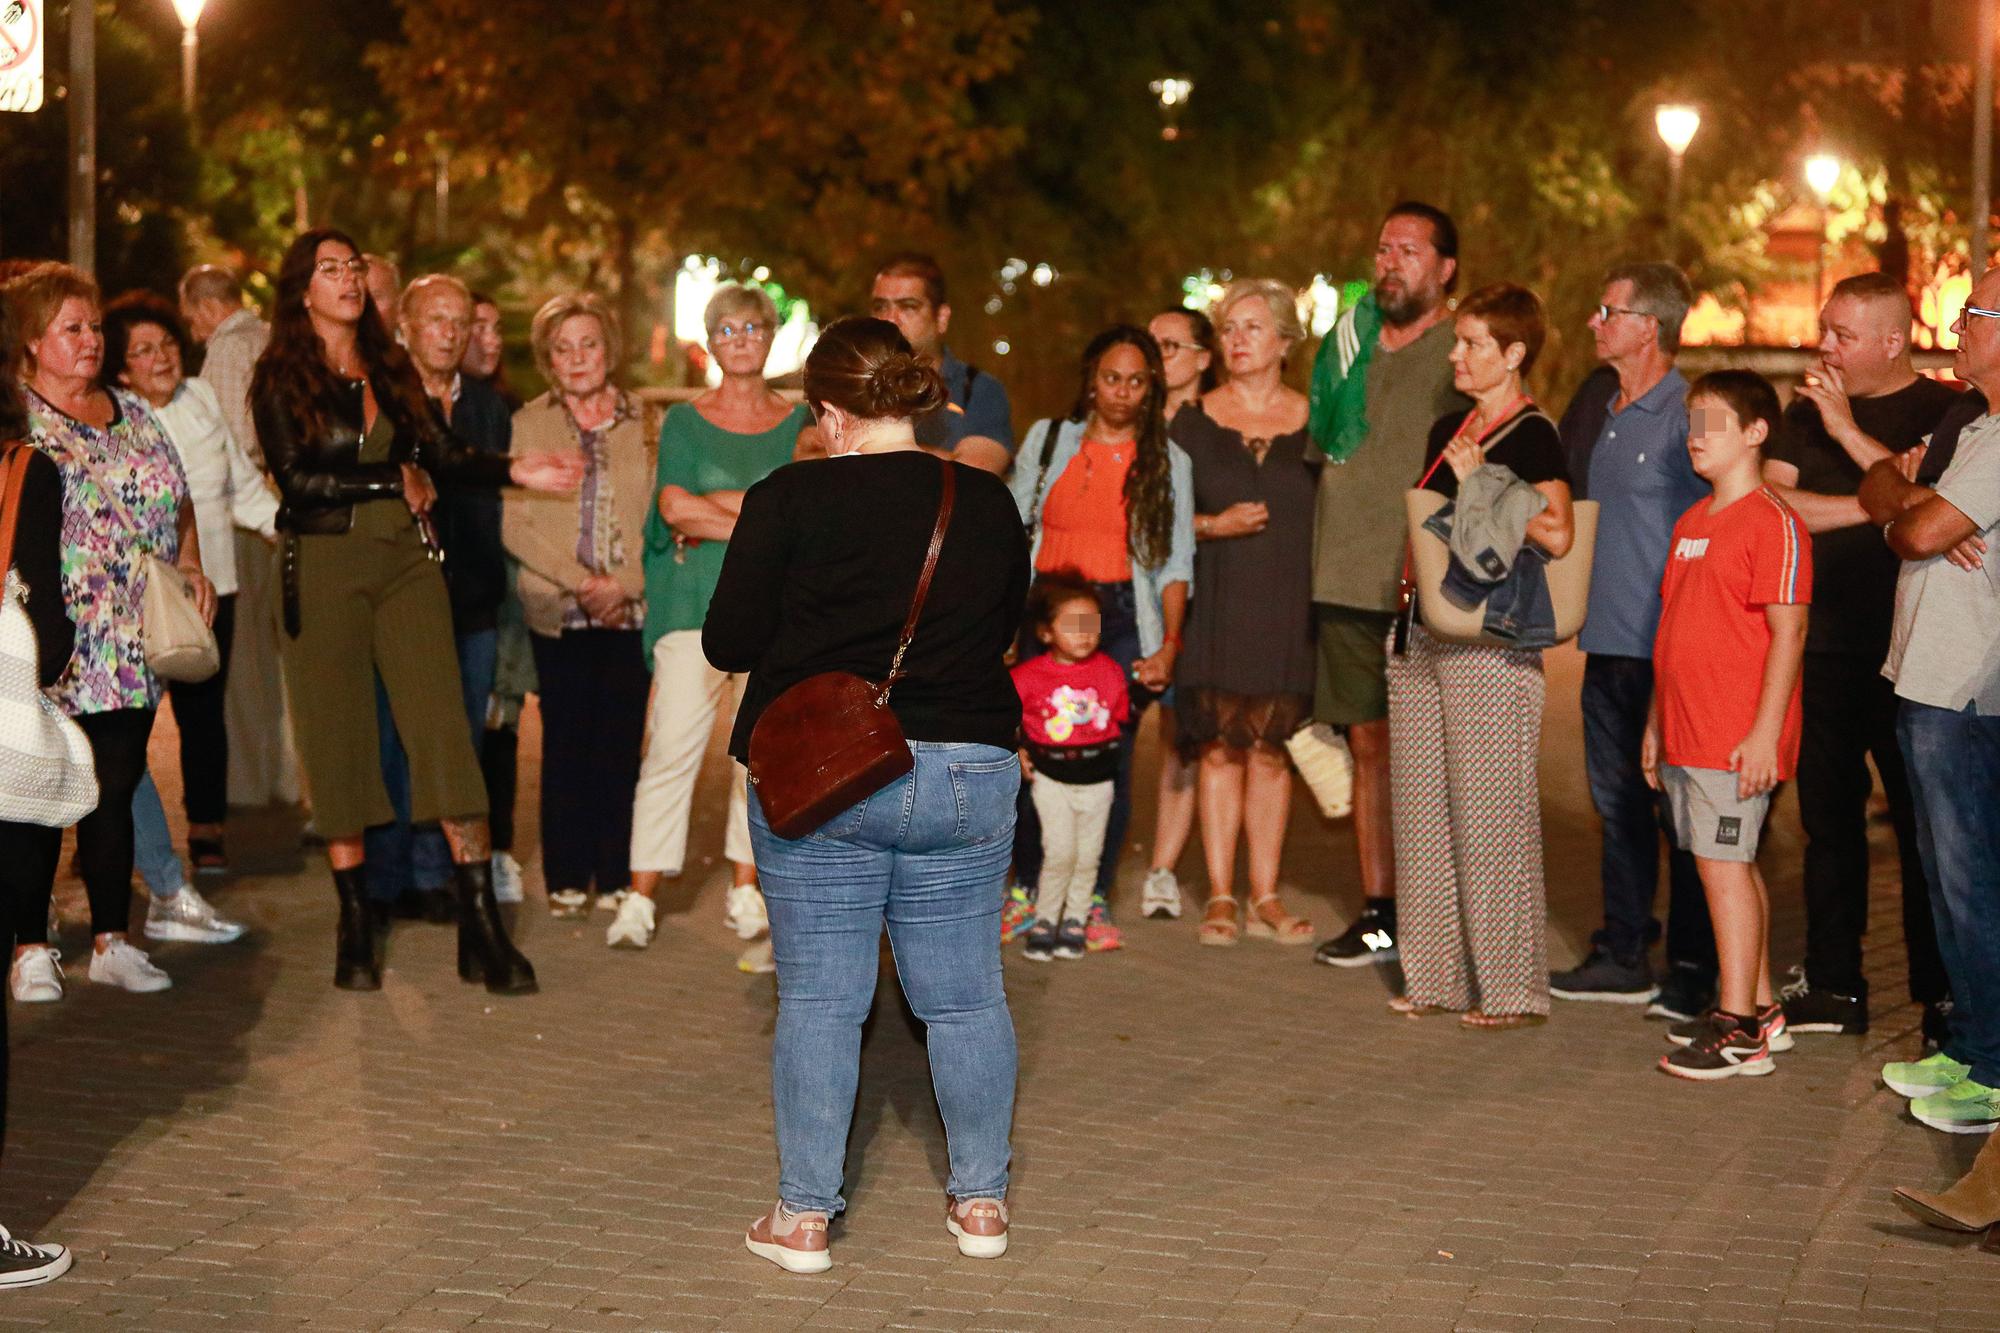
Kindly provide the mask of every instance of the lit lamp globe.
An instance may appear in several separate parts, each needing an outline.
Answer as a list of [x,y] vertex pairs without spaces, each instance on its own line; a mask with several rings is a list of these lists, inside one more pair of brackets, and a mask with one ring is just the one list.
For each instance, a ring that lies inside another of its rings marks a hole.
[[184,29],[193,29],[197,25],[207,0],[173,0],[173,6]]
[[1685,104],[1662,104],[1656,109],[1655,124],[1659,137],[1676,160],[1684,154],[1699,129],[1701,121],[1700,113],[1695,107]]
[[1827,201],[1842,172],[1842,164],[1838,158],[1828,154],[1816,154],[1805,160],[1804,173],[1808,184],[1823,204]]

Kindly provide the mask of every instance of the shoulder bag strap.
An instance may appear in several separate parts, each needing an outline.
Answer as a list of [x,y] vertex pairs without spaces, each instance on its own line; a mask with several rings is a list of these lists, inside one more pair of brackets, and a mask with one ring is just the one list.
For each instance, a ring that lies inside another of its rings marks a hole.
[[942,549],[954,506],[956,475],[954,465],[948,460],[940,458],[942,473],[941,497],[939,511],[911,608],[902,631],[896,653],[877,700],[878,706],[885,705],[890,691],[902,676],[901,664],[913,640]]
[[17,441],[7,443],[0,451],[0,475],[4,475],[4,492],[0,492],[0,583],[11,566],[20,506],[20,498],[29,462],[27,446]]
[[1039,522],[1041,508],[1048,483],[1048,474],[1058,439],[1058,418],[1048,418],[1042,424],[1046,427],[1038,459],[1036,488],[1025,525],[1031,544]]

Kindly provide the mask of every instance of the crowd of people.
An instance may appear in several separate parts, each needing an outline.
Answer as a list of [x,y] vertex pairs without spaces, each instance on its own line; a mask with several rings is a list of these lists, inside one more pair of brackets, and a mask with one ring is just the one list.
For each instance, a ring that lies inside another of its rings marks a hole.
[[[1691,288],[1671,264],[1616,267],[1587,321],[1601,364],[1557,417],[1526,386],[1551,328],[1540,298],[1509,282],[1459,289],[1457,225],[1439,208],[1406,201],[1384,217],[1371,284],[1345,307],[1295,388],[1307,338],[1295,288],[1270,278],[1234,282],[1212,306],[1109,327],[1082,348],[1075,402],[1018,434],[1003,382],[951,352],[945,275],[926,255],[895,254],[875,270],[867,312],[822,331],[796,401],[765,378],[779,312],[759,286],[724,283],[704,311],[716,386],[671,406],[655,436],[628,386],[619,316],[597,293],[558,293],[535,311],[528,340],[545,392],[524,402],[506,382],[498,305],[447,273],[411,280],[334,228],[304,232],[280,260],[268,324],[222,268],[109,301],[73,267],[8,262],[4,439],[28,444],[11,578],[37,634],[40,685],[87,742],[99,799],[75,833],[91,915],[90,980],[143,992],[172,980],[128,935],[135,867],[148,886],[147,939],[223,945],[243,935],[189,879],[228,871],[227,806],[304,800],[336,885],[335,985],[377,990],[391,916],[457,922],[459,975],[504,995],[537,987],[499,909],[525,897],[513,841],[519,715],[532,694],[541,714],[540,892],[557,917],[608,911],[607,945],[643,950],[658,933],[660,888],[689,865],[693,799],[713,726],[733,717],[722,848],[744,970],[777,972],[778,1203],[745,1242],[793,1272],[824,1269],[878,941],[886,923],[910,1005],[925,1023],[953,1162],[946,1223],[966,1255],[1002,1253],[1014,1059],[999,946],[1039,963],[1125,948],[1113,901],[1130,838],[1136,731],[1159,709],[1158,818],[1135,910],[1180,919],[1186,843],[1202,836],[1198,945],[1289,944],[1334,967],[1402,966],[1393,1013],[1494,1033],[1546,1023],[1555,999],[1634,1005],[1669,1023],[1662,1071],[1701,1081],[1768,1074],[1801,1034],[1862,1034],[1871,759],[1897,840],[1911,999],[1923,1006],[1923,1049],[1881,1071],[1923,1125],[1970,1134],[2000,1127],[2000,590],[1987,550],[2000,513],[2000,270],[1980,278],[1960,319],[1955,385],[1913,369],[1909,294],[1880,273],[1843,279],[1825,303],[1819,357],[1789,406],[1756,374],[1675,369]],[[911,770],[798,839],[775,833],[748,770],[757,722],[786,689],[826,670],[878,679],[911,747]],[[1584,763],[1602,834],[1603,923],[1583,960],[1550,967],[1538,775],[1547,649],[1575,637],[1583,653]],[[1350,775],[1359,900],[1346,926],[1323,937],[1279,895],[1299,744],[1331,728]],[[5,820],[15,1002],[55,1002],[65,986],[50,908],[62,830]],[[1774,978],[1759,846],[1778,785],[1795,780],[1805,832],[1806,954]],[[165,681],[149,649],[147,568],[173,567],[221,652],[207,679]],[[177,721],[187,861],[172,844],[146,751],[163,694]],[[1931,1220],[2000,1224],[1992,1181],[1903,1202]],[[4,1240],[0,1285],[54,1277],[66,1253]],[[1669,887],[1664,929],[1655,908],[1664,837]],[[913,585],[924,614],[897,648]]]

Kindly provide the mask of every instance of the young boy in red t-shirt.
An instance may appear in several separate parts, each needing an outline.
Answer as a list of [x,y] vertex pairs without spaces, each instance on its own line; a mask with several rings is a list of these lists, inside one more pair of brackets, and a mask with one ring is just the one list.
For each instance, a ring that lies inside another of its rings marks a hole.
[[1655,694],[1641,758],[1649,784],[1668,793],[1680,847],[1694,854],[1715,930],[1720,966],[1720,1003],[1716,1011],[1670,1030],[1676,1048],[1659,1063],[1668,1074],[1701,1080],[1772,1073],[1771,1050],[1792,1047],[1769,979],[1768,892],[1754,859],[1775,786],[1794,775],[1802,724],[1800,682],[1811,587],[1811,548],[1803,521],[1761,481],[1761,449],[1780,419],[1780,402],[1769,383],[1751,371],[1727,370],[1703,376],[1688,391],[1690,462],[1713,492],[1678,519],[1662,585],[1663,609],[1654,647]]

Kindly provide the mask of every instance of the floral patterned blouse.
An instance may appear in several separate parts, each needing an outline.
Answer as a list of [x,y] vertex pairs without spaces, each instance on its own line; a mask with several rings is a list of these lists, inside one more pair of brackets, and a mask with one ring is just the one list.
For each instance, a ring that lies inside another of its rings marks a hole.
[[[66,607],[76,627],[75,650],[67,670],[50,693],[70,715],[157,706],[162,686],[145,662],[141,616],[144,587],[143,556],[150,554],[172,563],[179,556],[178,514],[190,492],[181,465],[157,418],[145,401],[121,389],[110,389],[115,419],[104,430],[69,416],[30,390],[30,443],[56,462],[63,476],[62,584]],[[113,491],[112,503],[101,488],[100,480]]]

